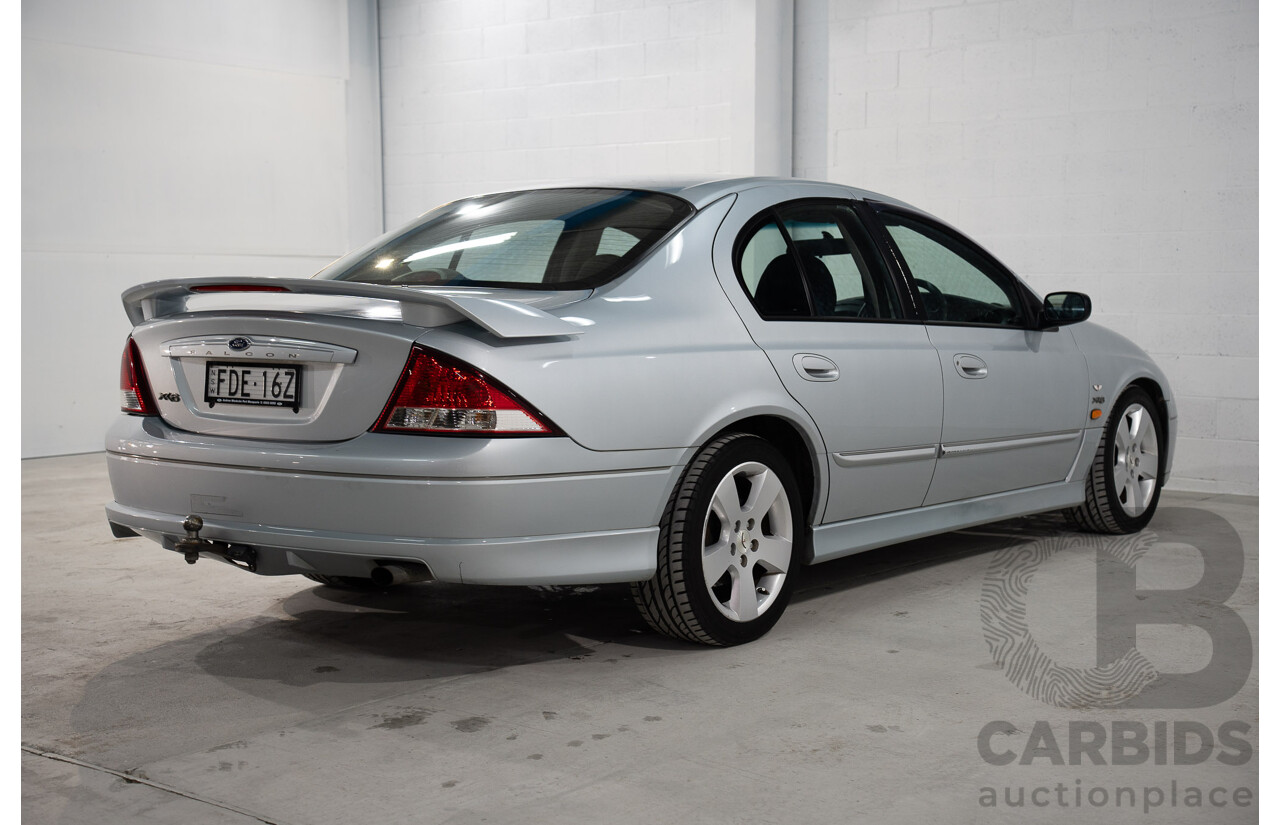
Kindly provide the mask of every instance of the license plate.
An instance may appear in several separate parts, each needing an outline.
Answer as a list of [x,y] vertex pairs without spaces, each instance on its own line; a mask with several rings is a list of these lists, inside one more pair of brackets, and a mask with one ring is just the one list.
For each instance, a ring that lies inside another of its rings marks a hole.
[[257,364],[208,362],[206,368],[205,400],[211,408],[217,403],[240,404],[258,406],[289,407],[297,414],[300,406],[300,393],[301,367]]

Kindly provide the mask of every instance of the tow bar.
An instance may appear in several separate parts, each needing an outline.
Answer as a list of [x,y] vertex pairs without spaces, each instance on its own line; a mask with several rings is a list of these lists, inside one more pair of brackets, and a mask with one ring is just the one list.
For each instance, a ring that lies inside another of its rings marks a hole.
[[182,526],[186,533],[185,537],[175,542],[174,549],[183,554],[186,562],[193,565],[199,560],[201,553],[207,553],[217,557],[233,565],[252,572],[256,571],[256,552],[253,548],[202,538],[198,535],[204,525],[202,517],[192,514],[185,519]]

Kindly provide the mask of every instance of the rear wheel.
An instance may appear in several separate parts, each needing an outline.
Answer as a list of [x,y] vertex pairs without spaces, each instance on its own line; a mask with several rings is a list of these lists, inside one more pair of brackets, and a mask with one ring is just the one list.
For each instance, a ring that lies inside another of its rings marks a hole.
[[712,645],[733,645],[755,640],[774,627],[789,600],[793,579],[790,574],[804,533],[799,491],[789,466],[778,450],[761,438],[745,434],[733,434],[717,439],[705,447],[689,466],[668,503],[661,522],[656,575],[647,582],[633,584],[632,593],[641,612],[653,628],[675,638]]
[[1154,514],[1160,495],[1160,465],[1164,442],[1164,432],[1153,401],[1147,392],[1138,387],[1130,387],[1117,399],[1086,481],[1086,497],[1083,504],[1065,512],[1079,527],[1093,532],[1117,534],[1136,532],[1146,526]]

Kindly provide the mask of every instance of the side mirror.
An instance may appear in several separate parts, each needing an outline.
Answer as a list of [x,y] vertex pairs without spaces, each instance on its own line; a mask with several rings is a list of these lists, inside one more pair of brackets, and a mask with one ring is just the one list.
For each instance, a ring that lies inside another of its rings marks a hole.
[[1087,295],[1077,292],[1064,291],[1051,293],[1045,296],[1040,322],[1041,329],[1077,323],[1087,320],[1091,314],[1091,301]]

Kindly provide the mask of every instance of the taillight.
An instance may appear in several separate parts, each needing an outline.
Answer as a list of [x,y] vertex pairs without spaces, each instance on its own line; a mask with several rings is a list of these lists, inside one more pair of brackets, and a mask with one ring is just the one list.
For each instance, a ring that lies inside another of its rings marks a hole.
[[434,434],[506,435],[541,435],[554,433],[554,429],[541,415],[496,381],[479,370],[444,354],[415,345],[395,391],[375,427],[374,431]]
[[121,409],[125,412],[142,415],[159,415],[155,404],[136,342],[130,337],[127,341],[122,354],[120,375]]

